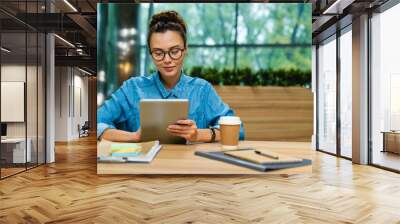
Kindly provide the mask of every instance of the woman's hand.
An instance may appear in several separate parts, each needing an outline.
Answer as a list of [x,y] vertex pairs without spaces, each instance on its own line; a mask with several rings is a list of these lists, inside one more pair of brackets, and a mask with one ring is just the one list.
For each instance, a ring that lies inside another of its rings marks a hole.
[[135,132],[130,132],[121,130],[113,129],[107,129],[105,130],[100,138],[103,139],[110,140],[108,141],[123,142],[140,142],[141,140],[141,130],[140,128]]
[[195,121],[186,119],[187,120],[179,120],[175,123],[177,124],[169,125],[167,128],[167,130],[170,134],[184,138],[188,141],[193,142],[199,141],[198,140],[198,130]]
[[141,140],[141,129],[139,128],[136,132],[132,132],[132,138],[133,142],[140,142]]

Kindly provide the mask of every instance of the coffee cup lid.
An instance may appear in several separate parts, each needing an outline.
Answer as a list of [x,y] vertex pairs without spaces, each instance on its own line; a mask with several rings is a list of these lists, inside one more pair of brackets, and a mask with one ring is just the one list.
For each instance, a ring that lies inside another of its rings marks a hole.
[[230,125],[234,125],[241,124],[241,121],[239,117],[235,116],[222,116],[221,118],[220,116],[219,122],[220,126],[221,124]]

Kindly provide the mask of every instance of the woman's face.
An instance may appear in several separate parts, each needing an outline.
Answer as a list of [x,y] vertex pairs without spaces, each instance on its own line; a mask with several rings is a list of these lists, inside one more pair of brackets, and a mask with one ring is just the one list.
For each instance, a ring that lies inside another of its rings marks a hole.
[[163,33],[156,32],[152,34],[150,38],[150,49],[152,56],[153,62],[163,77],[174,77],[179,76],[181,69],[183,65],[184,58],[186,54],[186,50],[183,39],[180,34],[176,31],[169,30]]

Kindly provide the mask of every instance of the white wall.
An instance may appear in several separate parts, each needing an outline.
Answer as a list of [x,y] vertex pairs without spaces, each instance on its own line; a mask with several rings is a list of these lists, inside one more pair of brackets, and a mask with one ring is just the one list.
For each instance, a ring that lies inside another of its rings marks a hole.
[[[81,76],[84,74],[80,72],[81,71],[75,69],[74,72],[74,80],[73,84],[74,88],[73,96],[74,102],[74,107],[72,111],[73,118],[72,121],[72,130],[71,135],[75,137],[78,137],[78,130],[77,128],[78,124],[83,125],[85,121],[88,121],[88,77],[86,76]],[[78,76],[77,74],[78,71]]]
[[[4,81],[18,81],[25,82],[25,65],[2,65],[1,68],[1,80]],[[7,136],[10,137],[25,137],[25,123],[23,122],[10,122],[12,123],[7,123]],[[8,108],[1,108],[1,110],[5,110]],[[30,69],[29,67],[28,70]]]
[[[27,115],[28,125],[28,138],[30,133],[35,133],[36,137],[36,122],[37,118],[36,109],[37,104],[36,93],[36,80],[31,77],[32,73],[36,77],[36,67],[32,66],[27,66],[28,77],[27,98],[27,107],[29,107]],[[11,81],[26,82],[25,78],[26,74],[25,65],[19,65],[15,64],[13,65],[2,65],[1,70],[1,81]],[[7,135],[10,137],[25,137],[25,122],[7,122]],[[1,108],[1,110],[6,110],[9,108]],[[43,105],[37,105],[40,107]]]
[[56,77],[55,108],[55,124],[56,126],[55,141],[67,141],[79,138],[78,128],[78,124],[83,125],[88,119],[88,78],[81,72],[78,69],[70,67],[56,67]]
[[69,106],[68,103],[69,98],[68,93],[69,84],[68,67],[56,67],[55,70],[55,141],[67,141],[68,139],[68,109]]

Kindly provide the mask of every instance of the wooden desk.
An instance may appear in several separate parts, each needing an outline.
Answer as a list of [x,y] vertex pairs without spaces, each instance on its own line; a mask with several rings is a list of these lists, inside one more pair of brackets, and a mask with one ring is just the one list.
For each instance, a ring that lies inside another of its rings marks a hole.
[[[312,165],[301,167],[278,170],[267,172],[260,172],[227,163],[209,159],[194,155],[194,151],[216,151],[221,149],[219,143],[202,143],[204,144],[182,145],[163,145],[163,147],[153,161],[149,164],[125,163],[97,163],[97,173],[100,174],[209,174],[287,174],[312,173]],[[293,156],[309,159],[313,159],[315,153],[311,148],[311,144],[303,142],[278,142],[256,141],[244,141],[240,143],[240,147],[259,147],[271,149],[271,151]],[[98,155],[108,155],[110,144],[112,142],[104,141],[98,142]]]

